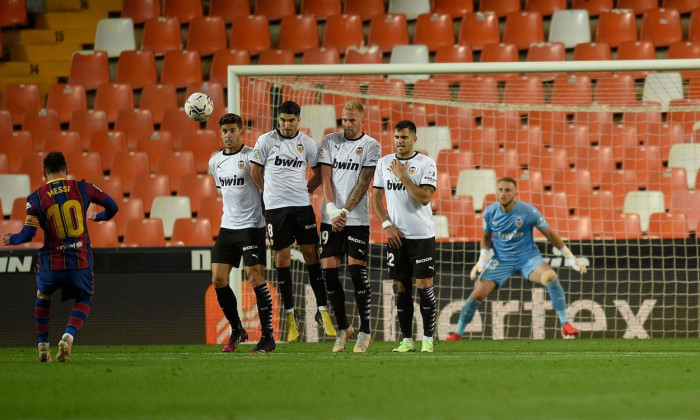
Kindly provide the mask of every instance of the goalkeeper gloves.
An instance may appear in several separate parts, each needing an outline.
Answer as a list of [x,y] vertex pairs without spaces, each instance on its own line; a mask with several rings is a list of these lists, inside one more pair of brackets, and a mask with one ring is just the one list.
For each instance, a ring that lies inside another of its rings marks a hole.
[[331,220],[336,219],[334,218],[341,216],[344,212],[345,214],[350,213],[345,209],[346,208],[338,209],[334,203],[331,202],[326,204],[326,210]]
[[587,271],[586,267],[578,260],[568,248],[569,247],[563,246],[560,250],[565,259],[565,265],[569,265],[571,267],[575,270],[583,274],[585,274]]
[[477,263],[471,271],[470,276],[471,280],[476,279],[479,273],[483,272],[487,265],[489,254],[489,250],[485,249],[480,249],[480,257]]

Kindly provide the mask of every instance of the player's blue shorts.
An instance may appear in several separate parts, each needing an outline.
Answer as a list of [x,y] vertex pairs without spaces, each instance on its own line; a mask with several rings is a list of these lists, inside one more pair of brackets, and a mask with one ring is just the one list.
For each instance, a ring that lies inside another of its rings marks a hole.
[[62,300],[74,299],[78,301],[89,299],[93,296],[94,280],[93,270],[89,268],[80,270],[38,270],[36,279],[38,290],[44,294],[51,295],[61,288]]
[[493,256],[488,260],[485,270],[480,274],[479,279],[489,280],[496,283],[496,287],[500,288],[514,273],[518,272],[527,280],[537,266],[546,262],[542,256],[538,254],[533,256],[506,261],[502,261]]

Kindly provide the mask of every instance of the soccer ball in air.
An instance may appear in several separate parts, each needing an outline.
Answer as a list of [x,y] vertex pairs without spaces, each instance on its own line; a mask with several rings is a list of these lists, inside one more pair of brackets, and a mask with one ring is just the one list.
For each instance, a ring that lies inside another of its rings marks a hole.
[[207,95],[200,92],[196,92],[189,96],[186,101],[184,106],[184,110],[188,117],[195,121],[200,122],[206,121],[211,115],[214,107],[212,99]]

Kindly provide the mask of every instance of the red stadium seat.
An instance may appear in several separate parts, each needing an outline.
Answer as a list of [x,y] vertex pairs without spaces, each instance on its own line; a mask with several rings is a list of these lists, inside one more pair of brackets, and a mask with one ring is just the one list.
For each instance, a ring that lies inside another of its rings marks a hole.
[[477,51],[481,50],[486,44],[500,43],[500,33],[498,17],[495,13],[491,12],[481,13],[483,12],[467,12],[462,18],[459,31],[458,42],[461,45],[466,45],[470,46],[472,50]]
[[617,9],[630,9],[635,15],[640,15],[651,9],[658,7],[658,0],[617,0]]
[[413,44],[422,44],[427,45],[430,52],[435,52],[441,47],[453,46],[455,43],[455,37],[451,15],[444,13],[428,13],[419,15],[416,20],[413,38]]
[[224,18],[217,16],[197,16],[190,21],[189,25],[186,49],[195,51],[202,56],[211,56],[215,51],[227,48],[228,43]]
[[138,175],[148,175],[150,171],[149,168],[148,155],[144,152],[117,152],[113,154],[113,161],[111,168],[110,175],[119,176],[122,180],[125,193],[130,195],[134,179]]
[[177,91],[175,86],[171,84],[148,84],[143,87],[140,101],[139,108],[143,110],[149,110],[154,124],[161,124],[163,119],[164,113],[167,108],[178,107]]
[[386,13],[385,2],[384,0],[345,0],[343,13],[350,15],[359,15],[362,21],[370,21],[373,16]]
[[98,152],[102,159],[103,171],[110,171],[114,154],[118,152],[126,152],[127,148],[126,137],[123,132],[115,131],[100,131],[98,132],[94,132],[90,141],[88,151]]
[[157,218],[145,218],[141,220],[129,220],[126,225],[123,243],[127,246],[152,247],[162,247],[166,246],[166,242],[164,232],[162,220]]
[[88,228],[91,246],[95,248],[114,247],[119,247],[120,245],[119,239],[117,234],[116,223],[112,220],[104,221],[92,223],[89,223]]
[[544,42],[544,32],[542,15],[536,11],[523,11],[521,12],[514,12],[507,15],[503,35],[503,42],[507,44],[515,44],[519,50],[525,50],[529,48],[531,44]]
[[383,53],[391,52],[394,47],[398,45],[405,45],[409,44],[408,22],[405,15],[401,14],[386,14],[374,16],[370,22],[367,46],[378,46]]
[[13,124],[19,126],[23,122],[26,111],[38,111],[43,108],[43,102],[39,86],[38,84],[8,83],[4,88],[2,94],[2,101],[0,108],[10,112]]
[[60,123],[57,111],[50,109],[39,109],[41,110],[27,112],[22,123],[22,130],[30,132],[33,144],[38,146],[34,149],[37,151],[43,151],[43,145],[45,137],[49,132],[56,131],[61,131],[61,123]]
[[160,16],[160,0],[123,0],[121,15],[122,18],[131,18],[134,24],[143,24],[147,19],[156,18]]
[[249,16],[241,16],[233,18],[232,30],[231,30],[229,47],[232,49],[243,50],[247,50],[250,56],[255,56],[259,55],[261,51],[271,48],[271,43],[269,23],[267,19],[263,16],[257,15],[251,15]]
[[122,109],[130,109],[134,108],[134,102],[133,91],[131,85],[123,83],[107,83],[102,85],[98,86],[95,97],[93,109],[104,111],[107,119],[108,123],[113,124],[116,120],[118,111]]
[[567,10],[567,0],[526,0],[524,10],[529,11],[535,11],[539,12],[543,16],[549,16],[553,15],[555,11],[562,10]]
[[317,26],[317,17],[311,14],[290,15],[283,17],[280,24],[277,49],[287,49],[291,50],[295,53],[301,53],[309,49],[319,47],[319,38]]
[[173,242],[182,241],[185,246],[196,247],[211,247],[214,243],[211,233],[211,224],[209,220],[205,218],[193,218],[189,219],[185,218],[177,218],[174,223],[171,240]]
[[[181,179],[185,175],[196,173],[194,154],[189,151],[168,151],[166,150],[160,154],[155,173],[167,175],[170,181],[171,192],[175,193]],[[159,194],[162,195],[169,195],[167,194]],[[149,211],[147,207],[146,211]]]
[[177,50],[175,51],[167,51],[164,55],[160,78],[161,84],[171,84],[177,88],[185,88],[188,84],[201,83],[203,79],[201,63],[201,59],[197,51]]
[[325,20],[328,16],[341,13],[341,0],[302,0],[300,8],[300,15],[313,15],[320,20]]
[[432,11],[435,13],[445,13],[450,15],[454,19],[461,18],[465,13],[474,11],[474,5],[472,0],[434,0]]
[[295,0],[257,0],[255,3],[254,15],[261,15],[270,21],[279,21],[283,16],[291,15],[296,13],[296,7]]
[[251,14],[250,3],[248,0],[210,0],[209,5],[209,16],[219,16],[223,18],[226,24],[231,24],[234,18],[238,16],[247,16]]
[[60,123],[68,123],[72,116],[74,110],[87,110],[87,95],[83,86],[79,85],[74,85],[57,83],[50,86],[47,97],[46,108],[57,110]]
[[145,213],[143,205],[143,201],[139,198],[132,198],[134,197],[126,198],[116,197],[112,196],[117,203],[119,210],[112,220],[115,220],[118,237],[124,237],[127,223],[131,220],[141,220],[145,217]]
[[160,55],[168,51],[179,50],[182,48],[182,39],[180,29],[180,24],[178,18],[173,16],[169,17],[164,16],[146,20],[144,25],[141,44],[143,50],[148,50]]
[[154,198],[160,196],[171,196],[171,191],[170,182],[168,176],[164,174],[148,175],[150,174],[141,173],[133,178],[131,189],[130,197],[135,198],[139,198],[142,200],[144,210],[147,215],[151,212]]
[[165,152],[173,152],[173,142],[171,134],[169,131],[162,130],[160,131],[154,131],[149,137],[142,137],[138,139],[136,151],[145,152],[148,156],[149,166],[149,170],[152,174],[156,172],[157,164],[161,154]]
[[689,238],[689,231],[685,213],[665,213],[658,212],[656,213],[652,213],[649,218],[649,225],[647,233],[647,238],[658,239],[684,239]]
[[571,9],[584,9],[588,11],[589,16],[593,17],[598,16],[601,12],[613,9],[614,7],[613,0],[573,0]]
[[177,18],[181,25],[186,24],[196,17],[201,17],[203,14],[203,9],[202,2],[195,0],[163,0],[163,11],[162,16],[173,16]]
[[346,51],[349,47],[361,47],[364,43],[364,39],[363,24],[360,15],[354,14],[340,14],[327,17],[323,32],[322,46],[327,48],[332,47],[342,52]]
[[673,43],[682,41],[683,37],[680,14],[678,10],[673,8],[653,8],[644,12],[642,19],[639,39],[653,42],[656,47],[668,46]]
[[69,130],[79,133],[80,138],[81,150],[88,150],[90,147],[90,143],[94,132],[99,131],[104,131],[108,130],[108,123],[105,112],[101,110],[90,110],[80,109],[74,111],[69,122]]
[[78,51],[73,54],[71,61],[68,83],[72,85],[82,85],[88,91],[96,90],[99,85],[110,82],[109,59],[106,51]]
[[251,61],[249,52],[243,49],[239,50],[235,49],[225,49],[214,52],[212,60],[209,81],[219,83],[223,86],[228,86],[228,72],[227,67],[230,65],[249,65]]
[[622,41],[633,41],[637,40],[637,33],[636,18],[633,11],[627,10],[614,9],[609,11],[604,11],[600,13],[596,29],[595,42],[606,42],[613,47],[618,47]]
[[139,137],[150,136],[154,128],[154,122],[150,110],[144,109],[123,109],[118,112],[114,127],[115,131],[119,131],[123,132],[126,138],[127,146],[127,150],[135,150]]
[[521,10],[521,4],[520,0],[481,0],[479,3],[479,11],[483,12],[488,11],[494,12],[497,16],[502,17],[514,12],[517,12]]

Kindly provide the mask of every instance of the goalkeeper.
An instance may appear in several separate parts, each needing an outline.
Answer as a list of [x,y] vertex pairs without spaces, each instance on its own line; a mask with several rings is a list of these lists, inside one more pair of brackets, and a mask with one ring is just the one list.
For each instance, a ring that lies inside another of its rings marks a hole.
[[530,281],[546,287],[555,310],[562,325],[562,333],[566,336],[575,336],[580,331],[568,322],[565,293],[555,271],[547,264],[535,244],[533,236],[533,227],[537,228],[564,255],[567,265],[582,273],[586,273],[586,267],[571,253],[557,233],[552,230],[538,209],[529,204],[515,200],[517,192],[517,183],[513,178],[504,177],[497,182],[497,194],[498,202],[487,207],[483,216],[483,233],[479,260],[470,273],[472,281],[478,276],[474,289],[462,308],[456,331],[447,337],[445,341],[459,341],[466,327],[472,320],[479,306],[495,288],[502,287],[513,273],[518,272]]

